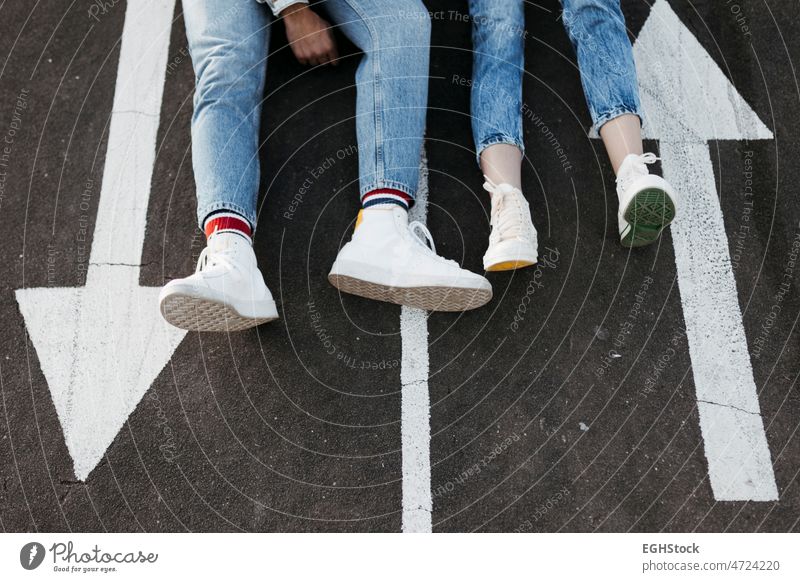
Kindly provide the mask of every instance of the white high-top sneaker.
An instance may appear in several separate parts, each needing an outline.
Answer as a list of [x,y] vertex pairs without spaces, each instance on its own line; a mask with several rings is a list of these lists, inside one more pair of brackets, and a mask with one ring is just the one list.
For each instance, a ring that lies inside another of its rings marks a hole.
[[483,258],[483,263],[485,271],[505,271],[533,265],[538,261],[538,251],[537,232],[532,222],[529,205],[527,201],[520,190],[507,183],[496,184],[487,178],[483,188],[491,193],[491,230],[488,248]]
[[171,281],[164,286],[159,297],[160,310],[166,321],[179,328],[194,331],[217,331],[222,332],[243,330],[278,318],[276,304],[259,271],[255,255],[249,241],[236,233],[218,233],[211,236],[198,261],[196,272],[188,277]]
[[618,221],[621,244],[626,247],[636,247],[648,245],[656,241],[665,227],[671,223],[676,215],[678,198],[671,186],[662,177],[649,174],[647,165],[659,160],[653,153],[646,153],[641,155],[631,154],[626,157],[621,165],[616,179],[619,202]]
[[456,262],[437,256],[431,234],[424,225],[418,222],[408,223],[408,213],[398,206],[363,209],[360,213],[352,239],[340,250],[329,275],[329,281],[341,291],[369,298],[432,311],[462,311],[477,308],[488,302],[492,296],[491,284],[482,276],[463,269]]

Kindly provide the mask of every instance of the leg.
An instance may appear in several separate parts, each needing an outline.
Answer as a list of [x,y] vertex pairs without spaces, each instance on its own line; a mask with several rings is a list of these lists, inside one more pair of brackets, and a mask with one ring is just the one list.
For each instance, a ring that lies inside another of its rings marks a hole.
[[496,184],[507,183],[517,189],[521,188],[521,161],[524,148],[522,134],[522,78],[524,67],[524,13],[522,0],[470,0],[469,6],[473,24],[473,71],[471,105],[473,135],[479,163],[485,176]]
[[265,75],[269,32],[272,18],[266,7],[253,0],[182,0],[189,48],[196,76],[196,86],[192,124],[192,154],[198,201],[197,218],[201,226],[211,212],[228,211],[242,215],[254,228],[256,221],[256,205],[259,182],[259,161],[258,157],[259,127]]
[[473,25],[473,72],[471,102],[473,136],[480,166],[486,179],[484,187],[491,195],[491,231],[488,248],[483,258],[484,268],[488,271],[504,271],[529,266],[537,262],[538,249],[537,234],[532,222],[528,203],[522,193],[521,166],[524,151],[522,132],[522,78],[524,67],[524,12],[522,0],[470,0],[469,4]]
[[265,7],[252,0],[183,0],[184,16],[190,52],[196,76],[192,130],[193,165],[198,199],[197,219],[208,238],[208,244],[201,254],[195,274],[185,278],[172,280],[162,289],[159,298],[161,312],[166,320],[177,327],[188,330],[228,332],[249,328],[278,318],[276,304],[259,271],[250,236],[256,221],[256,202],[259,183],[259,164],[258,155],[260,106],[263,94],[269,27],[272,19]]
[[642,154],[640,126],[640,105],[635,66],[632,50],[627,34],[625,22],[618,0],[562,0],[564,25],[575,50],[584,91],[594,125],[602,137],[615,171],[618,171],[625,157],[630,154]]
[[653,153],[643,154],[640,105],[637,80],[632,48],[628,39],[624,18],[618,0],[562,0],[564,25],[575,49],[585,95],[594,124],[602,138],[617,177],[617,193],[619,200],[618,225],[621,243],[629,247],[648,245],[656,241],[675,216],[677,205],[677,195],[663,178],[649,174],[647,166],[657,160]]
[[630,155],[640,155],[644,152],[641,134],[641,124],[638,115],[626,113],[607,121],[600,129],[600,134],[616,175],[626,157]]
[[486,147],[480,153],[480,167],[485,177],[490,181],[496,184],[508,184],[517,189],[521,189],[521,166],[523,153],[518,146],[504,143],[497,143]]
[[325,5],[334,22],[364,53],[356,74],[357,93],[356,128],[359,152],[360,194],[363,201],[368,194],[385,191],[392,195],[383,197],[383,202],[391,202],[391,196],[406,199],[405,207],[413,201],[419,178],[419,164],[426,117],[429,66],[430,26],[429,15],[419,0],[328,0]]
[[491,286],[486,279],[436,255],[430,233],[419,223],[409,225],[407,209],[416,192],[427,102],[430,25],[428,14],[420,0],[328,0],[327,7],[332,19],[364,53],[356,75],[358,93],[356,129],[359,146],[360,189],[363,209],[351,240],[340,250],[329,275],[329,281],[341,291],[365,297],[428,310],[455,311],[480,307],[492,297]]

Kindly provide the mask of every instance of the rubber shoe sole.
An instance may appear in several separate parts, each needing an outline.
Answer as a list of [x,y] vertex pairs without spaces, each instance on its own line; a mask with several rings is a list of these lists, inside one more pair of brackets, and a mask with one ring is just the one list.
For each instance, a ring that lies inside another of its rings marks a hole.
[[492,298],[492,291],[488,289],[470,289],[450,287],[422,287],[404,288],[387,286],[362,280],[344,275],[330,274],[327,279],[335,287],[343,292],[375,300],[413,307],[429,311],[458,312],[474,309],[484,305]]
[[536,261],[516,260],[511,260],[509,261],[504,261],[491,265],[486,268],[486,271],[493,272],[497,272],[513,270],[535,265]]
[[184,294],[176,293],[168,296],[161,301],[160,308],[162,315],[169,323],[178,328],[190,331],[211,332],[229,332],[247,329],[278,319],[277,310],[274,316],[260,317],[247,317],[240,314],[227,304]]
[[674,202],[664,189],[657,188],[646,188],[636,194],[627,207],[623,217],[629,223],[629,227],[621,239],[621,244],[626,247],[640,247],[649,245],[658,240],[662,232],[673,220],[675,216],[675,209]]
[[502,241],[489,248],[483,258],[483,262],[484,270],[488,272],[495,272],[513,270],[535,265],[537,262],[537,252],[536,245],[526,241],[514,240]]

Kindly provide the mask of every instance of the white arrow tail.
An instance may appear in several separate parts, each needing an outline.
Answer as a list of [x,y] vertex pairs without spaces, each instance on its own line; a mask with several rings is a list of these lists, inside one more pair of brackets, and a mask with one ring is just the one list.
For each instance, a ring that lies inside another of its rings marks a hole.
[[674,143],[662,140],[660,144],[664,175],[682,195],[681,216],[672,226],[677,271],[706,456],[708,461],[710,482],[715,499],[723,501],[751,500],[765,501],[778,499],[778,494],[758,400],[729,253],[721,208],[718,200],[708,144]]

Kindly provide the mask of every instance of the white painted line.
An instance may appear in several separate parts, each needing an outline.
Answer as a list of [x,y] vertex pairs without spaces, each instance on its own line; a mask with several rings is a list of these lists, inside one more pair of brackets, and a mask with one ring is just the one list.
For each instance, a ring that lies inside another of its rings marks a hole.
[[768,130],[665,0],[656,1],[634,47],[645,116],[645,137],[660,140],[663,174],[681,196],[672,234],[678,278],[699,409],[700,424],[714,499],[722,501],[770,501],[779,498],[758,400],[717,191],[708,140],[773,139]]
[[[187,333],[167,325],[158,314],[157,300],[159,288],[139,287],[139,276],[169,43],[175,0],[136,0],[127,4],[99,204],[85,288],[36,288],[16,290],[16,296],[50,390],[78,480],[85,480],[100,460],[126,420]],[[86,202],[91,203],[91,192]]]
[[[430,403],[428,386],[429,368],[427,311],[403,306],[401,310],[401,332],[402,354],[401,367],[402,401],[401,424],[403,484],[402,489],[402,529],[407,533],[432,532],[432,510],[430,448]],[[420,165],[420,177],[415,206],[411,209],[410,220],[425,222],[427,212],[428,180],[427,159],[424,150]]]

